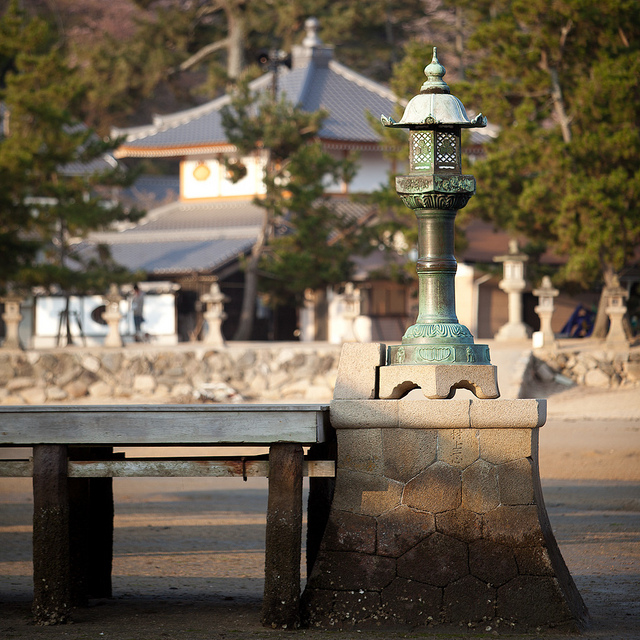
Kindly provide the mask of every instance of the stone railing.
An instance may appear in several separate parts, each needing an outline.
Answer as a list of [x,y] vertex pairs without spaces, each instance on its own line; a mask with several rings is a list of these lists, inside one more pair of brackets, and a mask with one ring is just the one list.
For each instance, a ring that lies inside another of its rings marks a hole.
[[331,399],[336,376],[340,347],[326,344],[268,343],[231,344],[226,348],[210,348],[186,344],[173,347],[127,346],[121,349],[75,348],[36,351],[0,353],[0,404],[91,403],[117,402],[170,403],[191,403],[201,401],[233,402],[306,401],[323,402]]

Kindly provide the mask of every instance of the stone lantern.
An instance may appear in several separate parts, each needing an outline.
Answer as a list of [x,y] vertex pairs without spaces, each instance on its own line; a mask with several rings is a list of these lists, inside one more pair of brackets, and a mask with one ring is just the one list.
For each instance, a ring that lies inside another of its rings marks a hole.
[[628,351],[629,343],[624,330],[623,323],[623,318],[627,310],[624,300],[628,297],[627,291],[621,286],[617,276],[614,276],[612,285],[608,290],[608,304],[606,311],[610,320],[610,327],[606,339],[606,346],[622,352]]
[[[412,384],[421,387],[427,397],[450,397],[455,391],[449,390],[457,385],[469,388],[479,397],[490,398],[498,396],[495,367],[491,366],[488,346],[475,344],[469,329],[458,322],[455,309],[455,277],[458,265],[454,256],[454,223],[457,211],[466,205],[475,192],[475,178],[461,173],[461,129],[486,126],[486,118],[481,114],[470,120],[461,101],[453,95],[443,77],[446,71],[439,62],[435,47],[432,61],[424,70],[427,79],[421,87],[421,92],[410,100],[400,121],[382,116],[382,125],[409,129],[409,174],[396,177],[396,189],[403,202],[415,212],[418,224],[418,258],[416,267],[419,286],[419,309],[416,323],[407,329],[400,344],[388,347],[388,363],[381,384],[387,397],[398,397]],[[421,365],[459,365],[467,368],[446,371]],[[437,375],[444,381],[437,392],[430,383]],[[401,371],[392,365],[404,365]]]
[[122,297],[116,284],[111,283],[108,294],[104,297],[106,302],[106,308],[103,314],[103,318],[106,322],[108,326],[108,332],[105,338],[104,347],[123,347],[123,341],[119,330],[119,326],[122,316],[120,309],[120,304]]
[[228,302],[229,298],[222,293],[220,289],[217,280],[211,284],[209,293],[202,295],[201,300],[206,304],[207,308],[203,315],[208,325],[208,330],[203,342],[208,345],[223,347],[225,343],[221,330],[221,325],[224,319],[227,317],[224,311],[224,303]]
[[495,257],[494,262],[503,262],[503,278],[499,283],[499,287],[508,294],[508,322],[500,328],[495,337],[497,341],[526,340],[531,336],[531,330],[522,320],[522,294],[526,287],[524,268],[529,256],[520,252],[517,241],[512,239],[509,243],[509,254]]
[[[344,343],[330,413],[336,436],[336,473],[328,520],[316,528],[310,523],[310,537],[322,535],[302,598],[303,620],[312,628],[357,630],[409,628],[426,632],[437,623],[489,630],[506,621],[510,629],[540,627],[575,628],[585,623],[589,616],[552,535],[540,489],[537,445],[546,414],[546,400],[497,398],[497,385],[486,345],[475,345],[469,331],[457,322],[454,305],[453,219],[475,190],[474,178],[460,174],[460,128],[484,124],[482,116],[469,122],[459,101],[449,95],[435,52],[422,93],[411,101],[400,124],[383,118],[386,125],[410,128],[411,172],[397,179],[398,192],[418,217],[420,254],[417,266],[421,295],[417,323],[408,329],[400,345]],[[460,387],[471,389],[477,398],[451,398]],[[404,397],[418,386],[427,398]]]
[[540,331],[533,334],[533,348],[552,348],[556,345],[554,333],[551,326],[551,321],[554,310],[554,298],[559,295],[559,291],[553,287],[549,276],[544,276],[540,287],[533,290],[533,294],[538,297],[538,304],[534,309],[540,319]]
[[329,342],[333,344],[338,344],[353,341],[358,341],[356,334],[355,324],[361,309],[361,293],[352,282],[347,282],[344,287],[344,291],[339,294],[330,293],[329,302]]
[[20,306],[24,299],[15,293],[9,293],[0,299],[4,304],[5,309],[2,318],[5,324],[5,338],[2,347],[6,349],[22,349],[19,337],[19,325],[22,319],[20,311]]

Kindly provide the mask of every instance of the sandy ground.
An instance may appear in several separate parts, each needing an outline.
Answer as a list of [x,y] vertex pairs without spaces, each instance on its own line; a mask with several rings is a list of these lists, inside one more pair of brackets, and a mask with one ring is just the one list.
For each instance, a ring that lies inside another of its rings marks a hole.
[[[267,496],[265,480],[123,479],[115,480],[116,520],[112,599],[92,602],[89,608],[75,611],[74,624],[57,627],[34,627],[30,622],[32,505],[29,479],[0,480],[0,639],[39,640],[169,640],[173,639],[206,640],[257,638],[309,638],[317,640],[364,638],[468,638],[467,632],[438,635],[431,630],[363,632],[275,631],[261,627],[259,614],[263,584],[265,512]],[[640,388],[597,392],[579,388],[557,392],[557,388],[532,389],[533,396],[549,396],[549,418],[540,435],[540,461],[545,500],[558,543],[593,618],[590,628],[580,637],[590,640],[628,640],[640,638]],[[505,638],[540,638],[539,634],[513,636],[499,632]],[[478,630],[480,637],[494,637],[498,632]]]

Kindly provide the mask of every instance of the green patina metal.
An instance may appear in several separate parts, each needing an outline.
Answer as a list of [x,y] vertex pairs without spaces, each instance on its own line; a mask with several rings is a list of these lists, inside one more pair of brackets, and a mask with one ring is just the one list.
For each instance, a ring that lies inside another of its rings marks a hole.
[[486,127],[486,118],[481,114],[470,120],[461,101],[450,94],[450,90],[443,78],[446,72],[437,57],[435,46],[432,61],[425,69],[426,80],[419,94],[410,100],[400,121],[382,116],[383,126],[410,129],[409,148],[410,171],[408,175],[397,176],[396,189],[403,203],[415,212],[418,223],[418,258],[416,266],[419,284],[419,310],[416,322],[406,332],[400,345],[389,346],[388,364],[490,364],[489,348],[485,345],[476,345],[470,331],[458,322],[455,309],[455,276],[457,264],[454,254],[454,222],[457,211],[466,205],[475,192],[476,186],[474,176],[461,174],[461,128]]

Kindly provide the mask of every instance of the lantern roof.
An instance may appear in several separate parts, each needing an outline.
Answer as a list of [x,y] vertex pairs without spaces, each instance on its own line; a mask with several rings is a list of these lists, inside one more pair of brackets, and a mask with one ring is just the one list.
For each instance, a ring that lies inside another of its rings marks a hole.
[[432,61],[423,69],[427,78],[421,88],[421,92],[410,100],[400,121],[396,122],[393,118],[382,115],[381,119],[384,126],[390,127],[416,129],[433,129],[443,125],[454,125],[463,128],[476,128],[487,126],[487,118],[481,114],[470,120],[463,104],[457,97],[451,95],[449,86],[443,79],[446,71],[437,58],[437,48],[434,46]]

